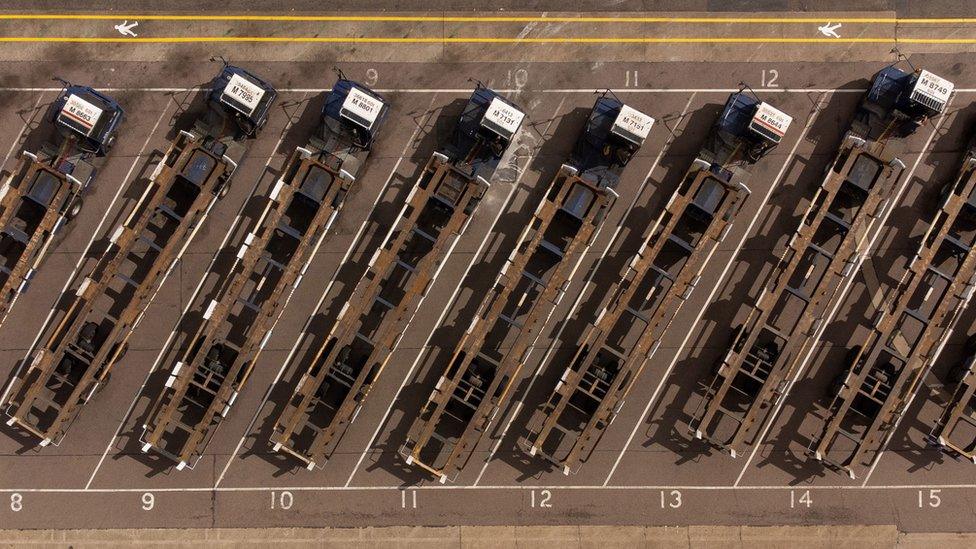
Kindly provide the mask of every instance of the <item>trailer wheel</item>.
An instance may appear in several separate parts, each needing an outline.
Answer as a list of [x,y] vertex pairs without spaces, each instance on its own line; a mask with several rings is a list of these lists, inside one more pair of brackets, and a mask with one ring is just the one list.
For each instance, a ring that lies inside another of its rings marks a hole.
[[65,215],[69,221],[74,219],[81,211],[83,207],[83,200],[80,198],[76,198],[70,205],[67,210]]
[[118,348],[118,352],[115,354],[115,358],[114,363],[116,363],[124,358],[127,352],[129,345],[127,341],[121,345],[121,348]]

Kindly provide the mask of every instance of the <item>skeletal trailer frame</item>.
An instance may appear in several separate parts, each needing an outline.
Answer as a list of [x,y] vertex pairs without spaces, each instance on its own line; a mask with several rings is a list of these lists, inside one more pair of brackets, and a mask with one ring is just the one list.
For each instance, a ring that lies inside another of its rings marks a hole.
[[581,178],[574,167],[563,165],[505,263],[491,290],[479,306],[479,311],[453,352],[451,360],[412,428],[401,451],[408,464],[416,464],[444,482],[452,468],[455,476],[471,456],[471,451],[496,414],[547,319],[564,295],[571,277],[617,196],[612,188]]
[[[34,356],[28,369],[15,387],[7,404],[8,425],[17,425],[40,439],[42,446],[59,442],[84,405],[107,378],[112,367],[125,351],[127,340],[142,318],[147,306],[189,242],[194,230],[212,208],[236,168],[236,162],[226,154],[215,154],[212,140],[200,132],[181,131],[155,169],[144,192],[124,223],[118,226],[110,237],[109,246],[77,289],[65,314]],[[187,178],[183,170],[208,171],[197,183]],[[234,142],[230,147],[241,147]]]
[[884,152],[884,143],[871,142],[849,135],[844,140],[834,160],[753,308],[742,325],[733,332],[732,345],[724,357],[691,423],[695,436],[727,450],[734,457],[747,445],[771,407],[789,391],[792,372],[800,357],[815,343],[813,336],[821,326],[843,280],[853,275],[857,261],[881,211],[887,203],[904,166]]
[[919,387],[921,381],[939,354],[963,311],[972,297],[976,272],[976,255],[971,252],[976,239],[972,202],[976,188],[976,172],[971,151],[966,157],[958,178],[946,191],[945,199],[899,283],[877,315],[873,328],[859,348],[855,347],[842,385],[826,410],[823,429],[810,445],[811,454],[830,468],[846,471],[853,479],[857,465],[870,466],[880,454]]
[[[18,298],[26,289],[45,256],[52,241],[52,236],[68,222],[73,209],[80,204],[80,195],[88,183],[58,169],[59,165],[73,154],[76,143],[75,138],[65,138],[57,150],[47,151],[45,146],[39,154],[23,152],[16,169],[10,174],[0,190],[0,228],[4,229],[0,237],[0,326]],[[58,185],[53,194],[42,198],[48,203],[42,203],[41,195],[50,192],[45,186],[51,184]],[[89,166],[88,173],[94,169]],[[78,164],[86,162],[81,159]]]
[[548,400],[530,425],[530,433],[523,442],[529,454],[541,456],[560,467],[566,475],[574,471],[585,461],[612,420],[679,309],[696,285],[711,249],[724,238],[749,191],[739,180],[740,171],[714,170],[709,162],[697,158],[655,223],[637,255],[632,258],[621,278],[608,293],[611,297],[594,322],[588,326],[577,346],[577,351]]
[[151,449],[176,461],[178,469],[193,465],[242,390],[277,321],[332,224],[354,180],[341,173],[341,159],[330,154],[300,148],[292,154],[270,194],[267,205],[239,248],[233,264],[203,314],[203,320],[191,338],[185,352],[173,368],[163,390],[152,409],[142,440],[144,452]]
[[323,462],[363,403],[372,385],[380,375],[412,314],[427,291],[450,243],[464,231],[478,203],[488,188],[487,181],[466,171],[469,162],[480,154],[480,146],[476,146],[456,167],[443,153],[434,153],[414,187],[383,245],[371,258],[368,270],[341,311],[328,336],[318,349],[307,371],[303,374],[285,408],[277,420],[271,439],[275,450],[294,456],[310,469]]

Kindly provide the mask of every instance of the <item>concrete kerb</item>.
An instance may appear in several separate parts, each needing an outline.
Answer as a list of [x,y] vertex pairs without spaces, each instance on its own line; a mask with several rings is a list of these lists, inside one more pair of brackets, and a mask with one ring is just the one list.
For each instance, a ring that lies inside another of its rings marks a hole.
[[899,533],[895,527],[889,526],[793,526],[771,527],[729,526],[652,527],[634,526],[463,526],[431,527],[409,526],[354,528],[182,529],[28,530],[0,530],[0,545],[5,546],[82,547],[134,545],[204,547],[236,547],[253,544],[296,547],[313,545],[374,546],[507,547],[544,544],[565,547],[684,547],[693,548],[710,546],[764,548],[769,547],[830,547],[834,549],[849,547],[972,547],[976,541],[976,534],[954,534]]

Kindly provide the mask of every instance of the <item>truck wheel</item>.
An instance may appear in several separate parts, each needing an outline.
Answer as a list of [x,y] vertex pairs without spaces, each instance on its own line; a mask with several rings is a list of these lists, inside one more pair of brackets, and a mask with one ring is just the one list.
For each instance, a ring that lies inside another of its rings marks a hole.
[[72,202],[67,210],[66,216],[69,221],[74,219],[81,211],[83,207],[83,201],[81,198],[77,198]]
[[125,356],[127,352],[129,346],[128,342],[124,342],[115,357],[114,363],[117,363],[122,360]]

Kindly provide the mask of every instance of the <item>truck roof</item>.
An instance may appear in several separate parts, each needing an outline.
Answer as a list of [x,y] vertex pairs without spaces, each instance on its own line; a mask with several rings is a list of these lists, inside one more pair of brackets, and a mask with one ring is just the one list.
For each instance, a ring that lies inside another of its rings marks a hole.
[[517,106],[487,87],[479,85],[473,92],[462,112],[450,140],[444,148],[446,154],[455,163],[462,162],[470,166],[471,175],[490,179],[498,163],[524,119],[524,112]]
[[894,66],[888,66],[879,71],[875,76],[868,94],[868,100],[888,110],[898,109],[914,120],[939,114],[943,112],[954,87],[953,83],[925,70],[906,72]]
[[360,83],[345,79],[339,79],[334,85],[326,100],[322,113],[323,122],[330,119],[340,123],[340,127],[348,131],[352,140],[359,146],[368,147],[375,138],[389,110],[389,106],[383,97]]
[[230,65],[225,65],[221,72],[214,80],[211,87],[210,102],[227,112],[247,122],[241,128],[247,136],[252,136],[265,122],[271,107],[277,96],[277,92],[269,83],[244,69]]
[[781,111],[751,95],[740,91],[729,96],[722,113],[717,123],[718,129],[739,137],[749,137],[778,144],[786,132],[793,119]]
[[97,91],[90,87],[72,85],[65,88],[52,107],[52,120],[62,132],[77,137],[82,143],[85,149],[100,156],[106,154],[113,138],[124,117],[124,110],[114,99]]
[[611,187],[617,183],[617,175],[642,145],[655,121],[653,118],[625,104],[612,95],[604,94],[598,98],[590,112],[584,131],[577,142],[570,160],[570,164],[584,174],[590,174]]

